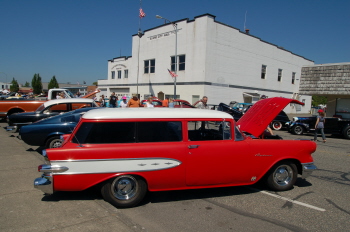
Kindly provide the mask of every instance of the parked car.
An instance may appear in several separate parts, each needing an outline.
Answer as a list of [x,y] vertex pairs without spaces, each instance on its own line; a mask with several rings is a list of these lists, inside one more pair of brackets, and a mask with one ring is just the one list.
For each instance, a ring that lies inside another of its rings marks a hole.
[[47,101],[45,102],[34,111],[36,112],[16,113],[8,116],[8,122],[9,126],[6,128],[10,132],[18,132],[21,126],[29,124],[39,120],[45,118],[51,117],[59,114],[86,107],[98,107],[98,106],[93,99],[85,98],[71,98],[67,99],[59,99]]
[[[152,105],[153,103],[154,107],[162,107],[162,101],[160,100],[152,100]],[[142,100],[141,102],[144,107],[145,105],[147,101],[148,100]]]
[[48,118],[43,119],[28,125],[22,126],[19,132],[19,138],[29,145],[34,146],[43,146],[47,148],[56,148],[61,146],[62,142],[61,135],[66,134],[70,134],[73,130],[83,114],[92,109],[96,109],[96,107],[88,107],[79,109],[59,115]]
[[[350,119],[341,119],[337,117],[326,117],[325,120],[324,133],[329,134],[333,134],[342,135],[345,139],[350,139]],[[315,130],[315,126],[317,118],[316,116],[311,116],[313,117],[294,117],[292,122],[291,120],[287,125],[288,131],[292,133],[293,134],[302,135],[303,133],[312,132],[312,134]]]
[[247,108],[253,105],[253,103],[241,103],[237,102],[235,103],[234,103],[232,107],[233,109],[238,110],[244,112],[245,112]]
[[316,167],[313,163],[312,153],[316,151],[316,143],[309,140],[275,140],[253,139],[244,135],[242,131],[247,132],[257,137],[265,130],[267,126],[288,103],[302,103],[292,99],[280,98],[269,98],[258,102],[236,123],[228,113],[212,110],[181,109],[165,108],[103,109],[89,111],[83,115],[72,134],[62,136],[64,141],[60,148],[43,150],[46,163],[38,167],[38,171],[43,173],[41,178],[35,179],[34,186],[47,194],[51,194],[55,191],[79,191],[94,186],[100,186],[102,195],[105,200],[117,207],[131,207],[137,205],[144,197],[147,191],[163,191],[187,189],[207,188],[254,184],[261,180],[270,188],[276,192],[292,189],[299,173],[303,179],[308,177]]
[[[246,107],[244,111],[241,111],[234,109],[228,105],[227,105],[224,103],[220,103],[216,110],[218,110],[226,112],[233,116],[236,121],[237,121],[254,105],[247,105],[247,109]],[[286,126],[286,123],[290,121],[289,118],[285,112],[282,109],[281,112],[274,118],[270,124],[270,127],[274,129],[275,130],[279,130]]]

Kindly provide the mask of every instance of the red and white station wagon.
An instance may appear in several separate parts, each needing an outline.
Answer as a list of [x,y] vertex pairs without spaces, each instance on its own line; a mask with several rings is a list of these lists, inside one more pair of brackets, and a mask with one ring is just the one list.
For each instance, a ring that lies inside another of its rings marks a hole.
[[268,125],[285,106],[290,103],[302,103],[292,99],[280,98],[270,98],[258,102],[236,123],[230,114],[218,111],[193,109],[157,108],[103,109],[89,111],[82,118],[71,135],[64,135],[65,140],[61,148],[44,150],[43,154],[47,163],[38,167],[39,172],[43,172],[42,177],[36,179],[34,183],[35,187],[50,195],[55,191],[80,191],[96,185],[101,186],[101,191],[104,199],[117,207],[131,207],[137,205],[144,197],[147,191],[157,191],[204,188],[245,185],[250,185],[262,180],[273,190],[280,191],[292,189],[299,173],[303,179],[310,175],[315,168],[311,154],[316,151],[316,143],[308,140],[271,140],[258,138]]

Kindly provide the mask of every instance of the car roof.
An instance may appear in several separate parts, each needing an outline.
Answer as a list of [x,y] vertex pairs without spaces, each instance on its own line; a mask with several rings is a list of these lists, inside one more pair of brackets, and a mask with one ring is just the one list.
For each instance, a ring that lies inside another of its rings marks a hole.
[[91,103],[95,101],[93,99],[83,98],[67,98],[65,99],[57,99],[48,101],[44,103],[45,108],[51,105],[57,104],[68,103]]
[[233,119],[232,116],[224,112],[211,110],[207,110],[187,108],[158,108],[160,107],[152,108],[147,108],[142,107],[138,108],[108,108],[88,111],[83,117],[85,119],[127,119],[132,118],[136,119],[165,118],[170,118],[174,119],[179,118],[213,118],[220,119],[224,118],[229,119]]

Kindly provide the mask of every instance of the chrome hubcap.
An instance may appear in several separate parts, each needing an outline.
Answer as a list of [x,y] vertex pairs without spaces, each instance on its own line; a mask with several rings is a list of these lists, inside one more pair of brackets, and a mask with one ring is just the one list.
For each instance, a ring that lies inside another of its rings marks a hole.
[[281,186],[285,186],[285,185],[289,184],[293,177],[293,171],[291,167],[287,165],[281,165],[283,166],[279,166],[275,171],[273,177],[274,175],[274,179],[275,183]]
[[61,147],[62,143],[62,140],[59,139],[57,140],[52,141],[51,146],[51,148],[56,148]]
[[137,182],[135,178],[131,176],[120,176],[122,177],[117,177],[113,182],[111,188],[112,188],[112,192],[115,197],[120,200],[126,200],[130,199],[135,196],[135,195],[137,191]]

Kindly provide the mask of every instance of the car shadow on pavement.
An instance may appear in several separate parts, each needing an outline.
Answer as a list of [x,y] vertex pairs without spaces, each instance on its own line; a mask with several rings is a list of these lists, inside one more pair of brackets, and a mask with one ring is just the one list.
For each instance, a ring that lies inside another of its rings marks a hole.
[[50,195],[44,195],[42,199],[42,201],[54,202],[65,201],[85,200],[93,200],[102,199],[102,195],[99,192],[97,188],[93,187],[90,188],[83,191],[65,191],[67,192],[59,191],[54,193]]
[[[140,205],[145,205],[149,203],[153,203],[172,202],[178,201],[193,200],[211,198],[225,197],[229,196],[246,195],[251,194],[257,192],[244,186],[236,186],[234,187],[229,187],[213,188],[203,189],[181,190],[167,191],[153,192],[149,192],[145,198]],[[254,184],[250,186],[255,186]]]

